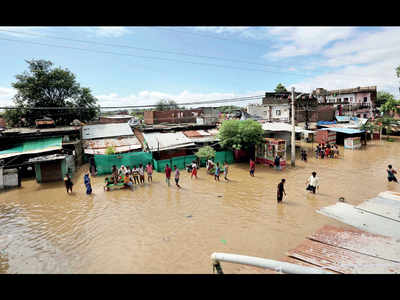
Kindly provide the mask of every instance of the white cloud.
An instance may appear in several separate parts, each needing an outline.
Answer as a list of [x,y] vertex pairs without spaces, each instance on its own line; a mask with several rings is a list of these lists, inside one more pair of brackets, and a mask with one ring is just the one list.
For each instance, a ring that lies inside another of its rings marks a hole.
[[14,37],[25,38],[36,38],[40,37],[45,36],[45,27],[13,27],[1,26],[0,29],[0,34],[3,35]]
[[355,28],[347,27],[273,27],[268,30],[269,34],[279,39],[274,47],[276,50],[271,51],[264,55],[265,58],[281,58],[315,54],[320,52],[327,45],[335,41],[347,39],[353,35],[356,30]]
[[12,100],[12,97],[16,94],[16,90],[14,88],[0,87],[0,106],[13,106],[14,104]]
[[119,37],[129,33],[130,31],[125,27],[97,27],[93,29],[96,36],[107,37]]
[[348,38],[345,42],[337,42],[333,44],[327,49],[320,52],[324,59],[319,63],[319,67],[327,67],[336,68],[334,71],[294,84],[294,86],[305,89],[313,89],[319,87],[331,89],[342,88],[347,88],[370,85],[376,85],[378,90],[388,91],[398,97],[400,83],[395,73],[395,68],[400,65],[400,28],[393,28],[387,27],[372,31],[368,31],[358,34],[352,38]]

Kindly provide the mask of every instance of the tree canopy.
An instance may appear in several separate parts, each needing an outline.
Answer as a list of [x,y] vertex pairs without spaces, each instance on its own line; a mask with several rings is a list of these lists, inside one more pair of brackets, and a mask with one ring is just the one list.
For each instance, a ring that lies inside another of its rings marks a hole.
[[400,110],[396,107],[400,105],[399,101],[398,101],[393,98],[390,98],[392,99],[388,99],[380,108],[380,111],[386,114],[392,115],[394,111],[395,112],[397,112]]
[[394,100],[394,96],[391,94],[383,91],[379,91],[377,94],[376,105],[378,107],[382,106],[386,101],[390,100]]
[[215,157],[216,151],[210,146],[203,146],[205,147],[201,147],[195,154],[197,157],[202,158],[209,159]]
[[[33,125],[36,119],[46,116],[52,118],[57,125],[68,125],[75,119],[82,121],[88,121],[96,117],[99,112],[99,108],[96,104],[97,100],[91,93],[90,89],[86,87],[81,87],[77,81],[74,74],[67,69],[63,69],[60,67],[54,68],[52,61],[42,60],[32,60],[27,61],[29,70],[15,76],[17,81],[11,84],[18,91],[13,100],[18,109],[14,110],[7,110],[5,114],[6,119],[14,126],[20,124],[21,120],[25,120],[27,125]],[[71,108],[69,109],[49,109],[45,111],[34,109],[40,107],[63,108]]]
[[162,99],[156,103],[156,110],[161,111],[172,110],[179,109],[179,107],[175,100],[171,100]]
[[275,92],[279,93],[280,92],[287,92],[287,89],[280,83],[276,86],[275,91]]
[[247,150],[252,148],[255,144],[259,144],[263,142],[263,136],[264,132],[262,128],[261,124],[253,120],[246,120],[242,121],[238,120],[225,120],[222,124],[219,130],[219,134],[220,144],[223,148],[232,149],[240,149]]

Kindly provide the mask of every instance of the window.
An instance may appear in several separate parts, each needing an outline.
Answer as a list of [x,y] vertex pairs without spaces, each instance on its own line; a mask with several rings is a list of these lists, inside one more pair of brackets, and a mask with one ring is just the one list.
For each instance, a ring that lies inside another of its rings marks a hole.
[[368,118],[368,114],[366,112],[364,115],[364,118]]
[[364,97],[364,102],[367,102],[368,100],[368,98],[366,97]]
[[281,111],[280,110],[276,110],[275,112],[276,116],[280,116],[281,115]]

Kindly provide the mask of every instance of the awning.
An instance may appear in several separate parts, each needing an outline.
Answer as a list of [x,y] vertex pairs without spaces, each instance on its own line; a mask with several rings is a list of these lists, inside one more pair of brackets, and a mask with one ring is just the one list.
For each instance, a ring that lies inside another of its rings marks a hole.
[[356,134],[365,132],[364,130],[360,130],[351,128],[341,128],[332,127],[328,128],[324,128],[319,130],[327,130],[331,131],[340,132],[346,134]]
[[40,153],[57,150],[62,149],[62,137],[52,137],[54,138],[49,138],[37,140],[27,141],[13,148],[1,151],[0,152],[0,159],[26,154],[31,154]]
[[[282,131],[291,132],[292,130],[292,125],[287,123],[271,122],[273,123],[263,123],[262,125],[262,129],[265,131],[271,131],[273,132],[278,131]],[[298,133],[312,133],[315,131],[307,130],[306,130],[300,127],[296,126],[295,127],[295,132]]]

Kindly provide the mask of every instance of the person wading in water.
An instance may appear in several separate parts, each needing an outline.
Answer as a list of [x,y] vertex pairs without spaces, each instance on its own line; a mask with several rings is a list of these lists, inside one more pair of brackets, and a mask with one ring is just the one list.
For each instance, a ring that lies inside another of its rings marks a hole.
[[66,176],[64,179],[65,184],[67,192],[68,194],[69,190],[72,194],[72,189],[73,183],[68,173],[64,176]]
[[284,193],[286,197],[286,191],[285,193],[284,187],[285,179],[282,179],[280,183],[278,184],[277,191],[277,200],[279,204],[282,200],[283,196]]
[[172,169],[170,168],[168,164],[166,164],[165,171],[166,178],[166,182],[168,185],[169,187],[170,185],[170,181],[171,173]]
[[387,174],[388,172],[388,180],[389,182],[393,181],[397,183],[398,183],[397,179],[394,174],[398,174],[397,173],[392,167],[392,165],[388,165]]
[[251,159],[250,160],[250,176],[254,177],[255,166],[255,162]]
[[317,187],[319,190],[319,179],[316,175],[316,171],[312,172],[312,176],[309,177],[306,183],[307,184],[308,184],[306,189],[315,194]]
[[180,186],[179,183],[180,172],[176,165],[174,165],[175,175],[175,182],[177,187],[180,188],[182,187]]

